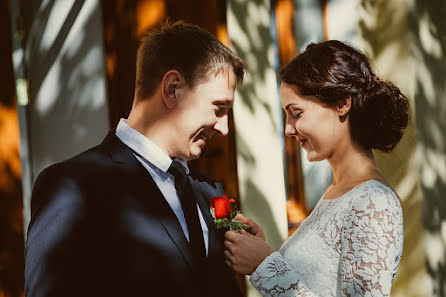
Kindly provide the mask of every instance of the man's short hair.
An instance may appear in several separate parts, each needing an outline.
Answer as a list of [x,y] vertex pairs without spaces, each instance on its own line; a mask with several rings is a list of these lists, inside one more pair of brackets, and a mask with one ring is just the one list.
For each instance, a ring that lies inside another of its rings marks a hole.
[[242,82],[246,66],[243,60],[220,42],[213,35],[197,26],[185,23],[181,21],[173,23],[166,21],[162,25],[155,29],[151,29],[147,30],[143,33],[137,53],[136,76],[136,98],[141,99],[152,96],[156,88],[161,82],[164,75],[170,70],[177,70],[184,78],[189,87],[193,88],[199,84],[206,81],[211,74],[216,74],[223,71],[233,71],[236,77],[238,84]]

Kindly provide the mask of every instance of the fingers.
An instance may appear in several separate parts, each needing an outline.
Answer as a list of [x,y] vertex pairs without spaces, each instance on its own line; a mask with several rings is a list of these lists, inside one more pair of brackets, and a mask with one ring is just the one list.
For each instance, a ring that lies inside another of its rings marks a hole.
[[224,244],[226,248],[232,252],[234,248],[238,245],[242,244],[246,238],[247,237],[255,237],[255,236],[249,233],[244,230],[239,230],[241,231],[227,231],[225,234],[225,239]]
[[225,241],[224,244],[226,248],[226,249],[224,252],[225,258],[225,262],[227,266],[233,270],[234,270],[234,266],[235,258],[231,252],[230,251],[231,243],[227,241]]
[[227,250],[231,252],[232,252],[232,251],[234,244],[232,242],[225,240],[224,243],[224,245],[226,249]]
[[254,237],[256,236],[242,229],[239,231],[240,234],[246,236],[250,237]]
[[241,213],[240,213],[236,215],[234,219],[241,222],[245,224],[248,224],[248,220],[250,220]]
[[264,233],[262,228],[253,221],[254,220],[249,219],[248,223],[247,224],[249,227],[249,232],[254,235],[262,237],[264,240]]
[[258,226],[253,220],[244,216],[243,214],[239,213],[239,215],[238,213],[234,219],[248,225],[250,228]]
[[237,233],[239,232],[233,231],[226,231],[225,234],[225,238],[227,241],[234,242],[239,234]]
[[247,225],[249,226],[251,230],[261,230],[261,227],[251,219],[248,219]]
[[234,253],[236,248],[236,244],[235,243],[228,240],[225,240],[224,243],[225,249],[224,253],[227,259],[231,260],[232,263],[234,260]]
[[264,237],[263,229],[256,223],[251,219],[247,217],[246,218],[243,214],[239,213],[234,219],[239,221],[249,226],[249,232],[254,235],[260,235],[263,239]]
[[226,260],[227,260],[232,264],[234,262],[235,258],[230,251],[226,250],[225,249],[224,254],[226,258]]
[[233,270],[233,266],[231,262],[230,261],[226,259],[225,262],[227,266]]

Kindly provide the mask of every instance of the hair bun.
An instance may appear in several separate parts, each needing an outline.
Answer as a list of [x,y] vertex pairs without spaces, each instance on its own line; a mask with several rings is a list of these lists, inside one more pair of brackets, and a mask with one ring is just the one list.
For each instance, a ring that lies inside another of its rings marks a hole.
[[351,128],[353,138],[366,148],[373,149],[377,149],[386,152],[391,152],[401,138],[409,120],[409,106],[407,98],[403,95],[399,89],[391,83],[382,81],[374,74],[372,78],[369,82],[358,94],[357,100],[352,100],[352,109],[350,114]]
[[373,73],[370,74],[370,78],[367,82],[367,85],[365,86],[365,90],[367,90],[371,91],[375,89],[378,86],[382,85],[383,83],[387,85],[387,84],[380,80],[378,76],[377,76]]

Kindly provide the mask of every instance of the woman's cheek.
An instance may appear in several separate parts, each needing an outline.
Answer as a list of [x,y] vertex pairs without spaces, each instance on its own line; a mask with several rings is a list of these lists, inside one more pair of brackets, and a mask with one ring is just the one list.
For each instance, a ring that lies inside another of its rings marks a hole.
[[310,128],[312,124],[312,123],[301,121],[300,122],[298,121],[296,125],[296,129],[299,135],[300,134],[302,137],[306,138],[310,137],[312,133]]

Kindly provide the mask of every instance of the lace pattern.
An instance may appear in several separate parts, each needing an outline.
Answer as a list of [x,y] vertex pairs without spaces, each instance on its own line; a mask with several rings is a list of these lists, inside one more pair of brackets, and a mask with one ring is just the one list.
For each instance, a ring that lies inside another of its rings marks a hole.
[[294,296],[389,296],[392,283],[395,277],[402,252],[403,238],[403,219],[401,206],[398,199],[392,190],[378,181],[370,180],[359,185],[339,198],[331,200],[320,200],[313,211],[294,234],[283,244],[279,251],[266,258],[252,275],[250,281],[263,296],[279,297]]

